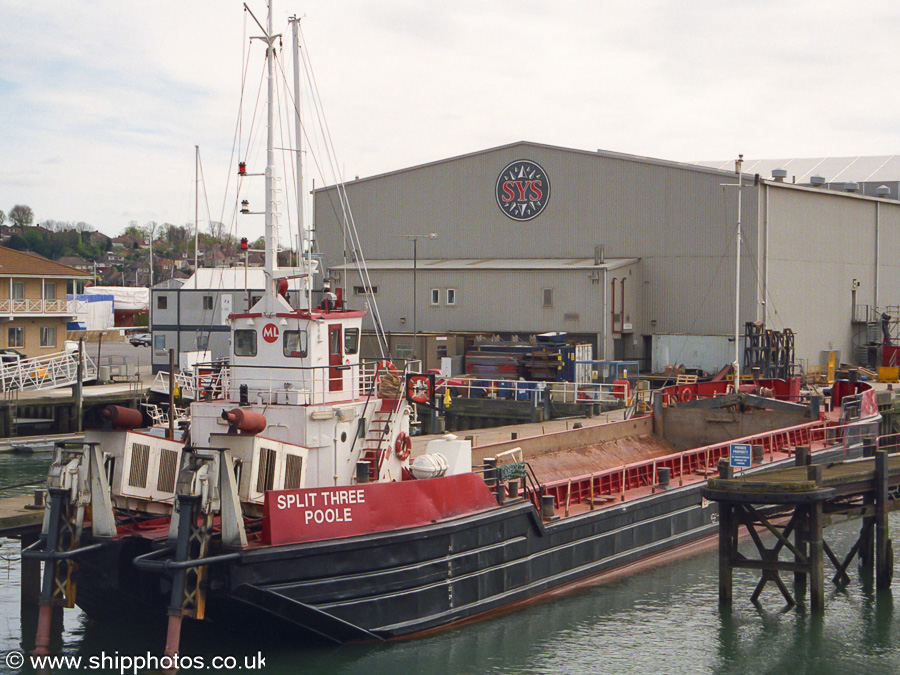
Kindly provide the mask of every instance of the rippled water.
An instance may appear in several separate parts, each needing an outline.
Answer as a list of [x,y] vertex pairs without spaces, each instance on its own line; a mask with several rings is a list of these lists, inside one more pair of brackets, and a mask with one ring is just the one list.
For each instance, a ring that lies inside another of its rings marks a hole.
[[[230,655],[240,659],[261,652],[267,661],[263,671],[239,670],[243,672],[403,675],[407,673],[536,674],[552,673],[649,674],[679,673],[825,675],[900,673],[900,624],[897,603],[890,591],[876,593],[851,565],[852,582],[844,591],[829,587],[824,617],[811,616],[803,607],[788,609],[771,583],[763,594],[760,610],[748,602],[759,575],[748,571],[735,571],[734,608],[720,611],[717,601],[717,555],[713,549],[529,607],[421,639],[383,644],[339,647],[298,643],[290,634],[260,633],[250,626],[227,632],[209,624],[189,626],[182,639],[183,653],[211,659],[213,655]],[[145,623],[98,624],[76,610],[67,610],[59,647],[65,654],[161,654],[165,639],[163,617],[150,626]],[[0,541],[0,653],[30,645],[34,629],[29,625],[23,642],[19,608],[17,542]],[[834,524],[826,530],[826,539],[840,558],[851,548],[859,529],[858,520]],[[12,467],[29,475],[24,465],[38,459],[0,459],[0,484],[13,484],[5,470]],[[900,515],[893,514],[892,538],[900,543]],[[0,660],[0,672],[9,672]]]

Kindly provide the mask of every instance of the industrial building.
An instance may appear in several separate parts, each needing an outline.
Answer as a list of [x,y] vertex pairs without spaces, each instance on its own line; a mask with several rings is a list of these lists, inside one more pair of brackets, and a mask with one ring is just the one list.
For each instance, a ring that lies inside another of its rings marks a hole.
[[[764,322],[768,329],[793,329],[796,360],[806,367],[822,363],[825,350],[837,350],[844,361],[850,360],[861,338],[885,308],[900,306],[900,204],[894,199],[783,181],[783,171],[774,178],[743,173],[739,190],[736,172],[604,151],[585,151],[520,142],[349,182],[345,187],[385,331],[413,335],[423,331],[490,331],[509,339],[558,330],[595,345],[594,358],[639,360],[645,370],[678,364],[712,370],[733,361],[735,323]],[[362,306],[363,282],[353,263],[361,254],[345,250],[345,219],[333,186],[314,192],[316,238],[331,279],[343,288],[351,306]],[[739,204],[741,236],[740,278],[737,284],[736,247]],[[406,355],[415,348],[393,342]]]

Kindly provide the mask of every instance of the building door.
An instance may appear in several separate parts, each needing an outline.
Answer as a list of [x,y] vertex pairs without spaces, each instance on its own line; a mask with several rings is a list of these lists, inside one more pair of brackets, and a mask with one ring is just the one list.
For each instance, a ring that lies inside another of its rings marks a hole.
[[339,323],[338,325],[329,326],[329,392],[343,391],[343,377],[342,360],[343,356],[342,347],[343,342],[342,335],[342,327]]

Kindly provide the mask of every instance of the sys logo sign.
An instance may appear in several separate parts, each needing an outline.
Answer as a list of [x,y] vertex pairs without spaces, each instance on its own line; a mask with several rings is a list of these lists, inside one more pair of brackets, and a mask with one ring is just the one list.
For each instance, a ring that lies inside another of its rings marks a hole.
[[523,159],[512,162],[502,170],[497,180],[495,192],[498,205],[505,215],[516,221],[528,221],[538,216],[545,209],[550,197],[550,181],[542,167],[535,162]]

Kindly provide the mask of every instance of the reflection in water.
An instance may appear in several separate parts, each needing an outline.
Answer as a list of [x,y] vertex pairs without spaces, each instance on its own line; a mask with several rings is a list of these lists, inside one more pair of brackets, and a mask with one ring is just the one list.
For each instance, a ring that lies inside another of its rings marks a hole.
[[[734,577],[734,605],[730,608],[718,607],[717,552],[713,549],[701,554],[522,609],[420,639],[375,645],[340,646],[300,643],[292,633],[250,626],[187,622],[182,642],[186,656],[229,655],[240,659],[263,653],[267,675],[306,673],[389,675],[412,673],[553,673],[715,673],[724,675],[752,673],[838,675],[900,672],[900,628],[893,622],[894,600],[890,592],[875,592],[870,576],[861,576],[855,562],[850,568],[851,582],[845,589],[829,588],[824,617],[811,616],[804,603],[790,609],[770,583],[756,608],[749,600],[759,573],[736,569]],[[113,624],[93,622],[76,610],[66,611],[62,641],[64,652],[83,656],[161,654],[165,639],[165,617],[135,617]],[[23,644],[19,610],[17,542],[5,541],[0,549],[0,654]],[[825,537],[840,559],[858,537],[858,520],[831,525]],[[33,629],[29,620],[24,643],[33,643]],[[900,515],[894,514],[891,528],[900,528]]]

